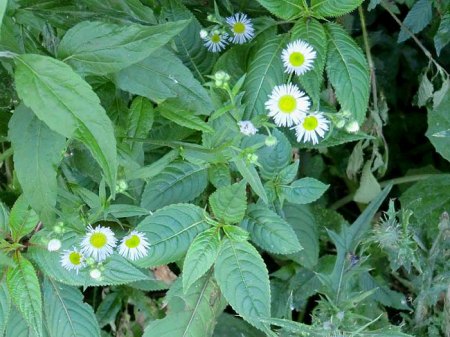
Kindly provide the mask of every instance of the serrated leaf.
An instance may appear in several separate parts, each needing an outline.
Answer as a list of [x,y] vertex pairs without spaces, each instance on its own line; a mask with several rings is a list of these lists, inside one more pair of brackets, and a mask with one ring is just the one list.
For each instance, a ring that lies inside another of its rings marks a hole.
[[209,270],[216,260],[220,245],[220,239],[216,228],[211,228],[199,234],[194,240],[188,250],[183,265],[183,288],[185,292],[201,277]]
[[190,201],[197,197],[207,187],[207,174],[206,167],[192,164],[187,162],[175,162],[170,164],[160,173],[151,179],[147,184],[142,195],[141,202],[141,206],[152,211],[171,204]]
[[439,27],[434,37],[434,43],[437,55],[439,56],[442,50],[450,41],[450,13],[448,10],[447,12],[443,17],[442,15],[441,21],[439,25]]
[[309,43],[313,47],[316,52],[316,58],[313,64],[313,68],[309,71],[298,77],[298,79],[302,86],[311,98],[314,104],[318,104],[320,99],[321,88],[323,80],[323,74],[327,53],[327,46],[325,30],[322,24],[314,18],[307,18],[303,19],[300,19],[293,27],[291,32],[292,40],[301,39]]
[[213,214],[221,221],[228,224],[232,224],[240,222],[243,218],[247,207],[246,194],[246,182],[241,182],[232,185],[219,188],[209,197],[209,201]]
[[265,330],[265,325],[261,323],[260,319],[270,317],[270,291],[268,271],[264,262],[259,254],[253,246],[247,242],[235,242],[228,239],[224,240],[215,265],[215,277],[223,294],[229,303],[238,314],[248,322],[261,330]]
[[360,185],[355,192],[353,199],[356,202],[368,204],[371,201],[381,192],[381,187],[377,180],[373,174],[371,168],[372,164],[371,160],[365,164],[361,174]]
[[368,6],[368,11],[370,11],[374,9],[380,4],[381,4],[382,0],[370,0]]
[[89,74],[104,75],[118,71],[144,59],[171,40],[177,34],[186,27],[189,21],[183,21],[161,24],[153,26],[145,26],[136,24],[120,25],[96,21],[94,22],[85,21],[78,24],[69,30],[65,34],[58,47],[58,58],[69,64],[82,74]]
[[232,180],[231,175],[231,173],[228,165],[222,164],[218,164],[216,165],[211,165],[208,169],[208,176],[209,180],[214,186],[214,187],[218,188],[226,186],[231,185]]
[[268,204],[268,198],[266,192],[259,176],[256,170],[253,165],[245,162],[245,160],[238,156],[233,160],[239,172],[243,177],[249,183],[253,190],[261,199],[264,203]]
[[313,13],[319,16],[328,17],[335,17],[344,15],[354,10],[363,3],[364,0],[311,0],[311,9]]
[[243,99],[246,103],[243,120],[249,120],[253,117],[260,114],[265,114],[265,103],[275,86],[284,83],[286,76],[283,69],[283,64],[281,58],[281,54],[282,50],[285,46],[286,39],[281,36],[269,40],[265,39],[258,42],[251,52],[249,58],[248,72],[243,87],[244,94]]
[[259,3],[273,14],[285,20],[289,20],[301,14],[304,10],[303,6],[298,2],[300,1],[296,2],[288,0],[257,0]]
[[449,89],[445,95],[444,94],[441,103],[433,109],[431,108],[428,109],[428,128],[426,134],[427,137],[433,145],[437,152],[444,158],[448,161],[450,161],[450,147],[448,146],[449,142],[447,137],[438,136],[440,135],[438,134],[449,129],[450,129],[450,118],[448,112],[450,108],[450,91]]
[[[141,96],[137,96],[132,102],[129,110],[129,114],[127,120],[126,135],[131,138],[142,139],[146,138],[153,124],[154,118],[154,111],[152,103],[146,98]],[[141,154],[143,155],[142,151],[143,149],[143,143],[135,140],[129,140],[131,152],[137,157]]]
[[[13,306],[10,314],[5,333],[5,337],[37,337],[37,336],[33,329],[29,327],[24,319],[18,310]],[[49,337],[44,328],[44,333],[43,337]]]
[[333,23],[327,23],[326,28],[328,36],[327,73],[329,79],[335,90],[336,96],[341,106],[341,110],[350,112],[354,119],[361,125],[365,117],[368,105],[370,81],[368,64],[362,51],[342,27]]
[[170,98],[178,106],[190,111],[195,111],[196,114],[201,114],[208,115],[213,109],[211,99],[206,90],[193,76],[190,70],[182,63],[180,59],[167,49],[161,48],[143,60],[132,65],[120,71],[116,77],[118,86],[123,90],[146,97],[155,102],[160,103]]
[[189,204],[175,204],[163,208],[155,212],[153,215],[149,216],[139,223],[136,230],[143,232],[150,243],[149,254],[145,257],[136,261],[136,264],[142,267],[157,266],[180,260],[184,256],[195,237],[200,233],[208,228],[208,226],[204,219],[203,210],[196,206]]
[[4,336],[5,331],[7,327],[8,320],[11,312],[11,297],[10,297],[6,282],[2,281],[0,284],[0,336]]
[[208,125],[205,121],[198,116],[192,111],[189,110],[184,107],[178,102],[170,100],[160,104],[157,110],[163,117],[174,122],[175,123],[184,127],[205,132],[214,132],[214,129]]
[[45,278],[43,284],[43,297],[46,326],[51,336],[86,337],[100,337],[100,330],[93,310],[91,306],[83,302],[83,294],[77,288],[57,283],[49,279]]
[[9,123],[9,136],[14,152],[14,167],[25,197],[33,208],[40,214],[43,221],[48,223],[53,218],[54,208],[56,204],[57,190],[57,169],[62,158],[62,153],[66,144],[66,138],[48,128],[48,126],[36,117],[30,109],[21,104],[15,111]]
[[28,54],[15,57],[16,64],[15,81],[18,94],[25,104],[32,109],[39,119],[45,122],[50,129],[68,138],[74,138],[84,143],[89,149],[103,170],[107,183],[111,186],[114,194],[117,167],[116,150],[116,143],[113,126],[101,105],[99,99],[90,86],[66,64],[46,56]]
[[315,201],[322,196],[324,192],[328,189],[329,185],[324,184],[316,179],[307,177],[297,180],[293,182],[289,185],[281,185],[281,190],[283,195],[289,202],[297,204],[307,204]]
[[[433,13],[432,12],[432,3],[428,0],[418,0],[413,6],[404,19],[403,24],[414,34],[418,33],[424,29],[431,21]],[[403,42],[410,38],[410,34],[403,29],[401,29],[398,38],[398,43]]]
[[298,173],[299,165],[300,160],[299,162],[298,158],[293,164],[287,166],[281,170],[277,176],[278,179],[281,184],[288,184],[292,182],[296,177]]
[[426,73],[422,75],[422,78],[420,82],[418,93],[418,100],[417,104],[420,108],[421,107],[425,106],[427,102],[433,95],[434,90],[432,82],[429,80],[427,75]]
[[21,195],[16,201],[14,205],[11,210],[9,218],[9,228],[10,228],[13,240],[17,242],[24,236],[30,233],[37,225],[39,221],[39,218],[34,210],[29,207],[29,204],[24,195]]
[[240,226],[250,233],[251,240],[257,245],[269,252],[279,254],[289,254],[297,252],[302,249],[296,234],[290,225],[280,216],[265,206],[252,204],[253,205],[249,205],[246,218],[241,222]]
[[26,259],[19,255],[16,262],[17,263],[15,267],[8,270],[6,279],[10,295],[13,302],[16,306],[31,329],[36,333],[37,337],[43,337],[42,314],[42,302],[41,291],[35,269],[31,263]]

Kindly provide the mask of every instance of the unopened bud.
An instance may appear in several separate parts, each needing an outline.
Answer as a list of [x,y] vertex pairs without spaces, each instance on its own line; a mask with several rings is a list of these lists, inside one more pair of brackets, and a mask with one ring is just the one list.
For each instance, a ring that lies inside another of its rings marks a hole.
[[92,269],[90,272],[90,277],[94,279],[99,279],[102,275],[101,271],[98,269]]
[[249,153],[248,155],[247,153],[247,161],[252,164],[256,164],[258,160],[258,155],[257,155],[253,153]]
[[203,39],[206,39],[208,37],[208,33],[205,29],[201,29],[199,35],[200,33],[200,37]]
[[265,140],[265,145],[269,147],[275,146],[276,145],[278,141],[276,137],[271,135],[269,136],[267,136]]
[[61,247],[61,241],[58,239],[51,239],[48,243],[47,247],[48,251],[58,251]]
[[345,127],[346,131],[350,133],[357,133],[360,129],[359,125],[357,121],[350,121]]
[[116,186],[116,192],[121,193],[125,192],[128,188],[128,185],[126,181],[122,179],[121,179],[117,181]]

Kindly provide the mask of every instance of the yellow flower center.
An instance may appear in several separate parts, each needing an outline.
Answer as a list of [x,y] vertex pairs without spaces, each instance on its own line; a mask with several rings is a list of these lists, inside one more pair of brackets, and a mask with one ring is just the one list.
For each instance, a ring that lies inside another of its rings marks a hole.
[[233,25],[233,32],[236,34],[240,34],[244,33],[246,29],[245,25],[241,22],[238,22]]
[[70,261],[72,265],[80,265],[82,257],[80,253],[74,251],[69,254],[69,261]]
[[214,43],[219,43],[221,40],[221,38],[219,34],[213,34],[211,37],[211,41]]
[[285,95],[281,97],[278,102],[278,106],[281,112],[285,113],[290,114],[295,111],[297,104],[297,102],[295,98],[291,95]]
[[100,232],[95,232],[97,233],[93,233],[90,238],[90,244],[94,247],[98,249],[99,249],[105,246],[107,242],[107,238],[105,234]]
[[304,64],[305,58],[303,54],[299,52],[293,52],[289,57],[289,61],[292,66],[297,67],[298,67]]
[[313,131],[318,127],[319,123],[316,117],[312,116],[309,116],[305,118],[303,124],[304,129],[308,131]]
[[125,241],[125,245],[129,248],[135,248],[139,246],[141,240],[140,239],[137,235],[134,235]]

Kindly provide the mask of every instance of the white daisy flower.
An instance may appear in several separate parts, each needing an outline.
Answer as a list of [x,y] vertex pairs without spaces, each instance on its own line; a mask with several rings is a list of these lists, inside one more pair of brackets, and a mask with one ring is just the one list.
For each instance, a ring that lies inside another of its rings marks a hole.
[[63,267],[68,270],[75,270],[77,274],[79,270],[85,266],[84,257],[82,253],[76,250],[78,249],[74,248],[71,250],[65,250],[61,255],[60,264],[61,262],[62,268]]
[[325,132],[329,130],[329,120],[320,112],[313,112],[315,113],[310,113],[302,119],[301,123],[296,126],[295,127],[296,134],[298,142],[302,141],[306,143],[307,142],[312,141],[313,144],[318,144],[319,140],[318,136],[323,139]]
[[226,17],[226,21],[230,27],[230,28],[234,35],[234,37],[230,37],[230,41],[238,44],[242,44],[252,39],[254,35],[254,30],[253,25],[251,21],[246,14],[241,13],[237,13],[232,16],[227,18]]
[[300,40],[296,40],[296,41],[289,43],[282,53],[282,60],[284,64],[285,69],[288,74],[294,73],[297,75],[301,75],[312,69],[314,61],[316,57],[316,52],[311,45],[304,41]]
[[100,262],[104,260],[109,256],[113,254],[113,249],[116,245],[117,240],[112,230],[108,227],[98,226],[94,229],[90,224],[88,228],[88,230],[84,238],[81,243],[81,251],[88,257],[92,257],[95,261]]
[[213,32],[204,38],[205,44],[204,44],[208,49],[210,51],[214,53],[219,52],[228,44],[227,39],[228,41],[228,34],[224,33],[221,33],[217,31],[213,31]]
[[256,134],[258,130],[253,124],[251,121],[240,121],[237,123],[240,129],[240,132],[246,136],[256,135],[254,134]]
[[119,254],[128,259],[133,261],[140,258],[145,257],[148,253],[149,244],[143,233],[137,231],[133,231],[123,238],[119,246]]
[[295,85],[290,83],[277,86],[273,89],[268,101],[264,104],[269,111],[268,115],[274,119],[276,125],[281,126],[291,126],[300,122],[309,109],[311,103],[308,96]]
[[61,241],[58,239],[51,239],[48,243],[47,247],[48,251],[58,251],[61,247]]

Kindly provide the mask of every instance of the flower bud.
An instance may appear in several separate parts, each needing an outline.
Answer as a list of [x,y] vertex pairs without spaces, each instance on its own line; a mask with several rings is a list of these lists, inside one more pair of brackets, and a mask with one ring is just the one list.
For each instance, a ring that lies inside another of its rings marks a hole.
[[206,39],[208,35],[208,34],[207,30],[203,29],[201,29],[199,35],[200,33],[200,37],[203,39]]
[[98,269],[92,269],[90,272],[90,277],[94,279],[98,279],[101,278],[102,274],[100,270]]
[[252,164],[256,164],[258,159],[258,155],[257,155],[253,153],[249,153],[248,155],[247,153],[247,161]]
[[269,147],[275,146],[276,145],[278,141],[276,137],[272,135],[268,136],[267,136],[265,140],[265,145]]
[[51,239],[48,243],[47,247],[48,251],[58,251],[61,247],[61,241],[58,239]]
[[350,133],[356,133],[358,132],[360,128],[358,122],[353,120],[354,121],[350,121],[345,127],[346,131]]
[[116,191],[117,193],[121,193],[125,192],[128,188],[128,185],[126,181],[122,179],[119,179],[116,184]]

